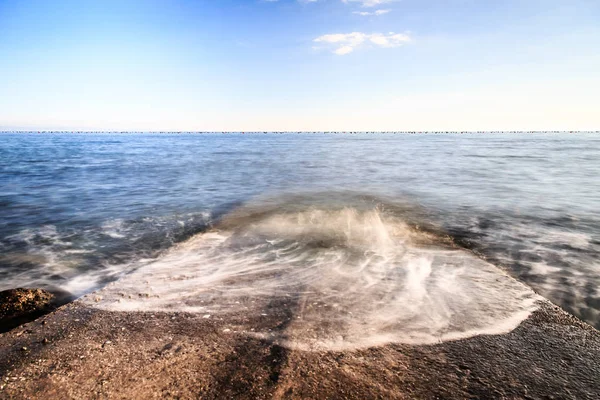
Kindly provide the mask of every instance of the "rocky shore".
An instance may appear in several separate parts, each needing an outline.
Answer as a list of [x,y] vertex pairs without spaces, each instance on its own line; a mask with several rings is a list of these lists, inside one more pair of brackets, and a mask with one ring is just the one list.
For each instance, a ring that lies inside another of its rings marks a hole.
[[0,333],[8,331],[22,324],[33,320],[52,311],[59,305],[66,303],[66,299],[62,296],[40,289],[15,288],[17,289],[4,290],[0,292]]
[[239,329],[250,321],[263,330],[285,329],[286,307],[275,308],[268,316],[253,321],[254,316],[241,314],[218,318],[193,313],[121,312],[101,310],[90,305],[90,295],[86,301],[77,301],[64,306],[52,313],[0,335],[0,398],[43,398],[47,399],[88,398],[199,398],[210,399],[233,398],[259,399],[276,398],[334,398],[357,399],[380,398],[414,399],[513,398],[548,399],[598,399],[600,391],[600,332],[548,302],[542,302],[538,310],[511,332],[503,335],[482,335],[460,340],[421,346],[397,344],[341,352],[292,350]]

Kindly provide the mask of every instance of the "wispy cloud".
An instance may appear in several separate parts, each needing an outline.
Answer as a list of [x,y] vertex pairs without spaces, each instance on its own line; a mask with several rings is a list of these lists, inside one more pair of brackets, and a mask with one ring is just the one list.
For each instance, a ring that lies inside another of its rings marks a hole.
[[395,1],[396,0],[342,0],[343,3],[360,3],[362,7],[374,7],[378,6]]
[[335,50],[334,51],[335,54],[339,55],[343,55],[351,53],[354,49],[353,47],[349,45],[345,45],[345,46],[340,47]]
[[380,9],[372,12],[364,11],[354,11],[353,14],[364,16],[377,16],[386,14],[390,12],[392,10],[388,9]]
[[314,39],[314,42],[332,45],[334,48],[333,53],[339,55],[345,55],[350,53],[362,45],[369,44],[384,48],[390,48],[402,46],[404,44],[411,41],[410,35],[406,34],[390,32],[387,34],[382,34],[378,33],[368,34],[360,32],[344,33],[322,35]]

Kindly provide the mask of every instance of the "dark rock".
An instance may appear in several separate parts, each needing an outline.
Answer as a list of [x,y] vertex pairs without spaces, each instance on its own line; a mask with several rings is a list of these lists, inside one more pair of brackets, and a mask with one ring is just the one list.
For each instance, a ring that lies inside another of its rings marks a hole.
[[0,332],[6,332],[24,323],[29,322],[41,316],[50,312],[56,308],[56,296],[50,292],[40,289],[32,289],[18,288],[2,291],[0,293]]

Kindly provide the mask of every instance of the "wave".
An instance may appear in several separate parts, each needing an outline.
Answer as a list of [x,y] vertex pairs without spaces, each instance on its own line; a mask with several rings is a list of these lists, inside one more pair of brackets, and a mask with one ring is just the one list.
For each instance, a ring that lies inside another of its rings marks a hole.
[[261,200],[240,207],[222,216],[212,228],[176,245],[159,258],[145,264],[132,273],[105,288],[94,297],[93,306],[116,311],[176,311],[201,313],[207,318],[228,318],[238,321],[235,330],[274,341],[286,346],[308,350],[335,350],[359,348],[394,342],[416,344],[433,343],[476,335],[504,333],[513,329],[536,308],[538,297],[527,287],[511,278],[497,268],[456,245],[432,225],[415,217],[419,207],[362,196],[330,195],[326,196],[292,196]]
[[131,271],[141,262],[156,258],[175,243],[180,242],[205,229],[211,222],[211,215],[207,212],[193,213],[126,220],[122,219],[110,219],[98,225],[60,227],[53,225],[45,225],[25,229],[15,234],[0,239],[0,290],[22,287],[43,288],[52,292],[61,293],[65,292],[76,298],[101,287]]

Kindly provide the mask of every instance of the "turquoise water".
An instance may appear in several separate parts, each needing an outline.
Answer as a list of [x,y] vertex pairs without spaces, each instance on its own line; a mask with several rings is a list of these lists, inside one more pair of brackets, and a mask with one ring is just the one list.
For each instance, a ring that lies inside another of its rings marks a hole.
[[[65,291],[78,296],[119,278],[138,266],[140,260],[155,259],[177,243],[214,228],[225,217],[248,204],[265,206],[270,214],[295,209],[357,209],[372,207],[390,212],[415,227],[424,227],[441,238],[447,238],[498,266],[570,312],[600,328],[600,136],[593,134],[542,133],[534,134],[258,134],[102,134],[0,133],[0,289],[26,286]],[[318,239],[319,246],[344,246],[338,242]]]

